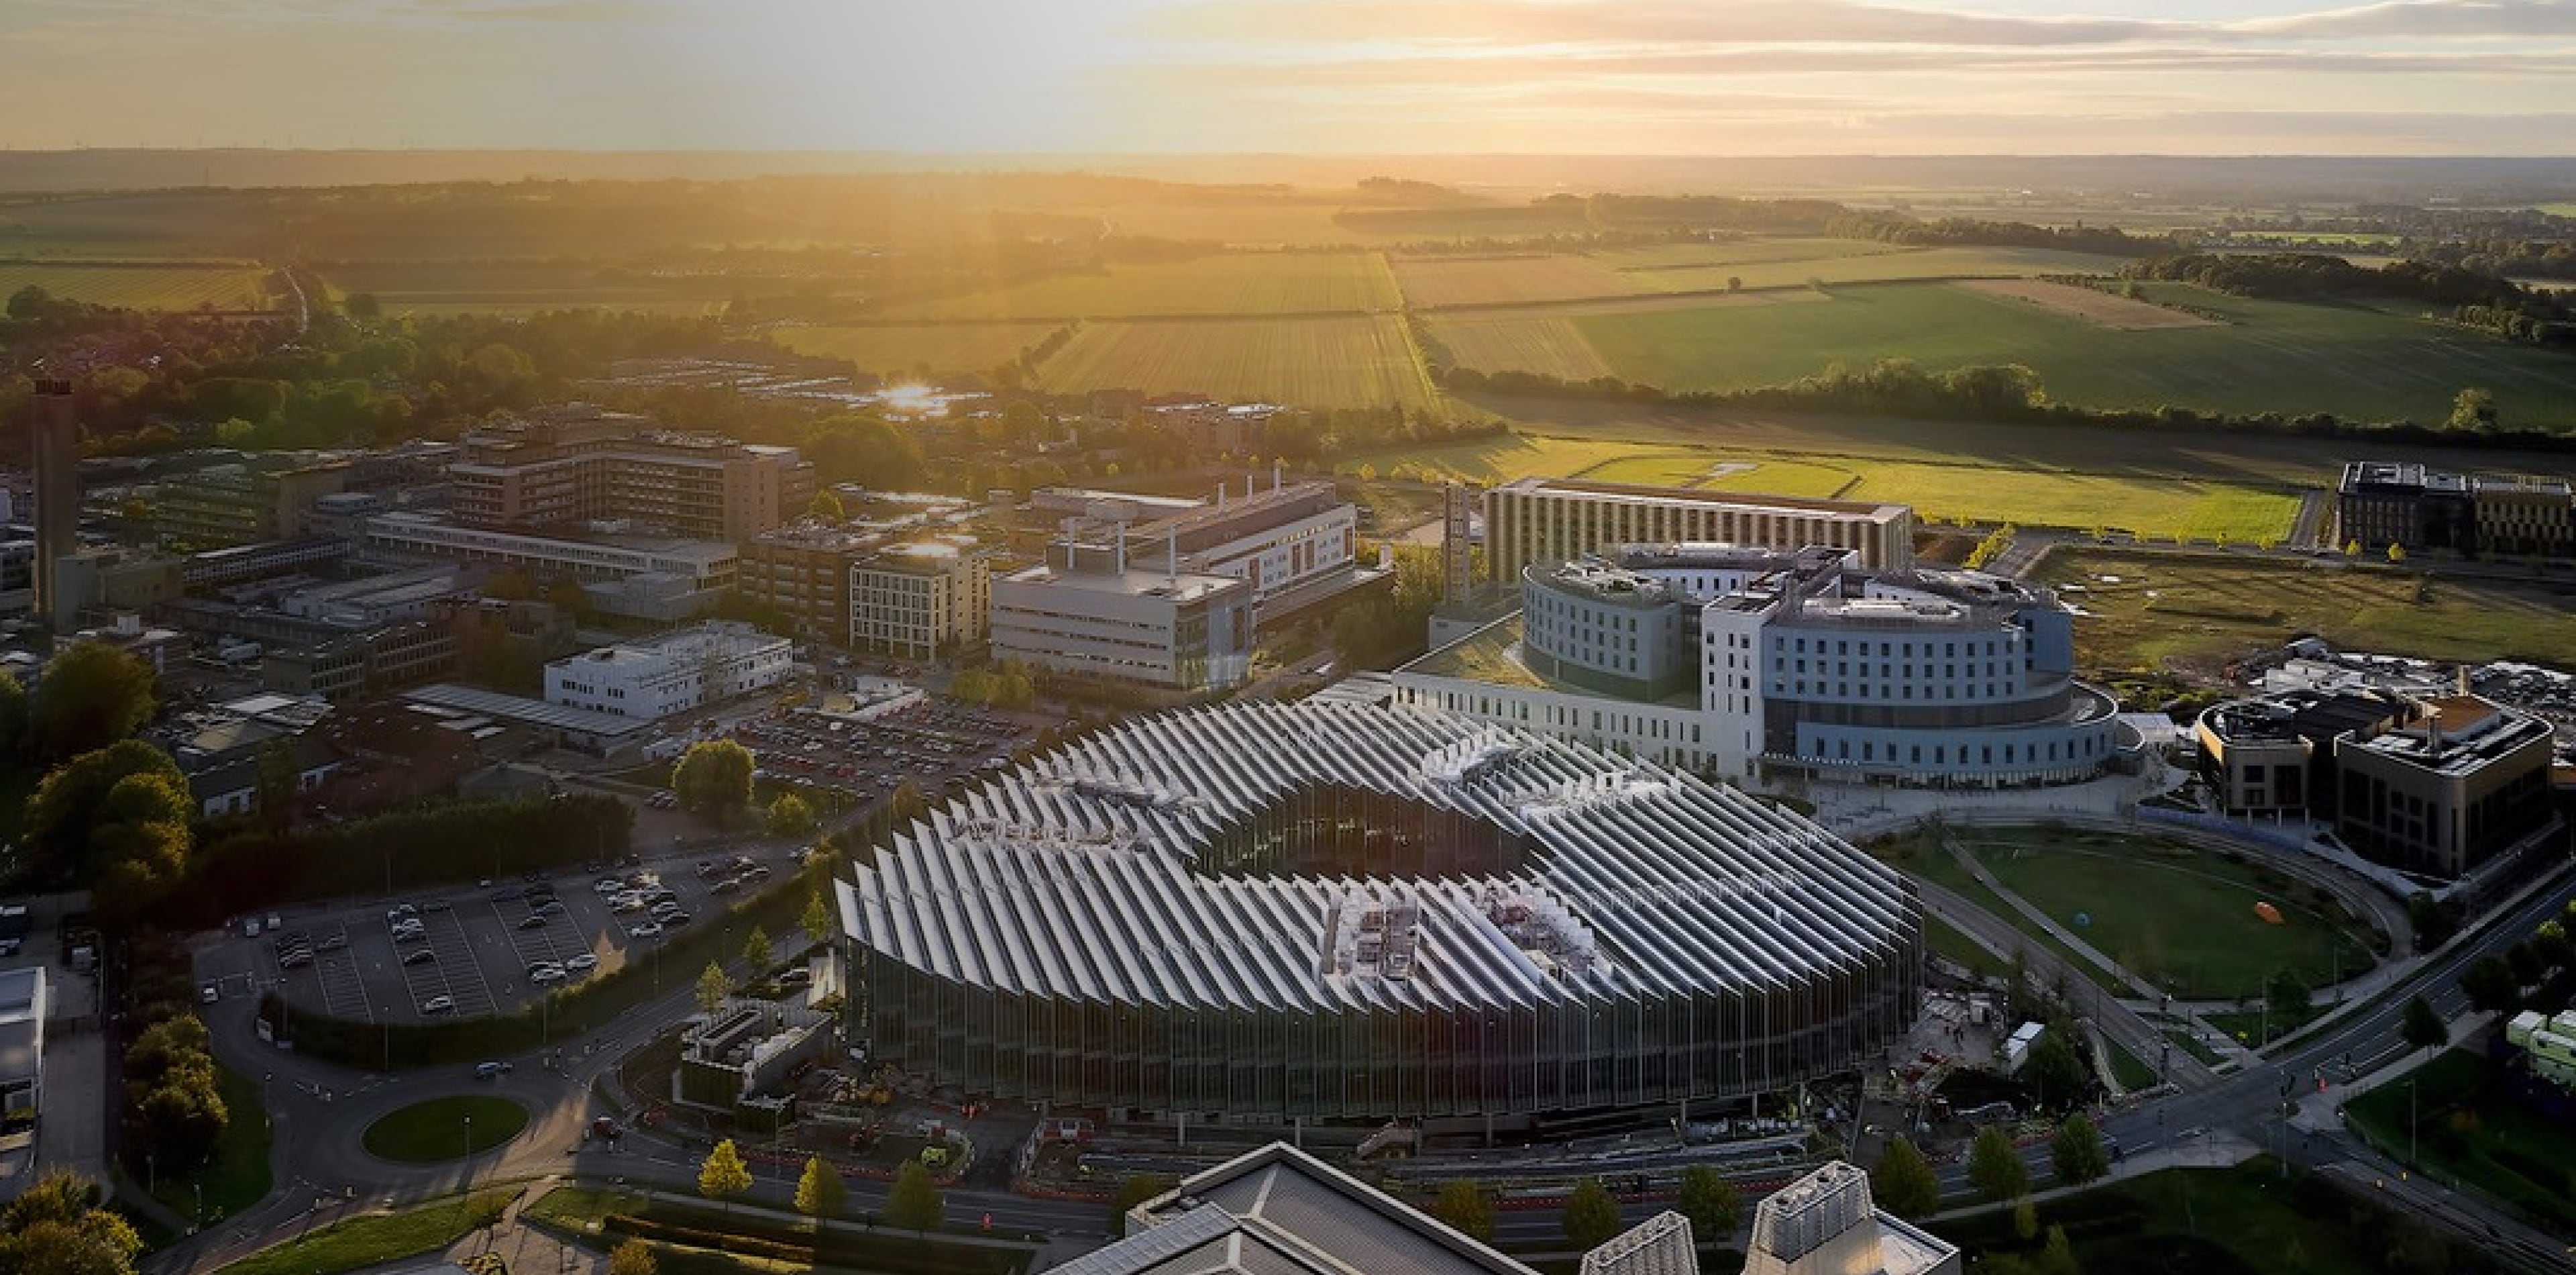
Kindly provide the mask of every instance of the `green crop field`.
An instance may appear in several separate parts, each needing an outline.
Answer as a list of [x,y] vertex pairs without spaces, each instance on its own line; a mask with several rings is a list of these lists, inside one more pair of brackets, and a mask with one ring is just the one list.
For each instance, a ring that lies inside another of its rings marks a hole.
[[934,372],[984,372],[1017,359],[1023,351],[1041,342],[1060,325],[1045,323],[959,324],[786,328],[774,334],[779,343],[801,354],[849,358],[864,372],[901,373],[923,366]]
[[1940,284],[1905,284],[1840,290],[1829,305],[1753,310],[1732,307],[1581,314],[1570,319],[1582,339],[1622,378],[1674,390],[1747,388],[1790,381],[1836,363],[1862,369],[1883,358],[1905,358],[1935,370],[1974,364],[2023,363],[2038,372],[2051,398],[2086,405],[2152,407],[2168,403],[2244,412],[2331,412],[2352,419],[2441,419],[2461,386],[2478,385],[2492,390],[2508,423],[2576,426],[2576,359],[2439,324],[2357,308],[2254,301],[2181,285],[2155,286],[2150,296],[2225,316],[2224,324],[2150,331],[2121,331],[2030,304]]
[[2157,538],[2220,539],[2246,544],[2288,536],[2301,504],[2297,496],[2224,484],[2005,467],[1884,462],[1852,462],[1860,482],[1839,493],[1846,499],[1912,504],[1924,518],[2012,522],[2025,525],[2120,530]]
[[1263,400],[1315,407],[1398,405],[1418,409],[1436,403],[1436,392],[1415,356],[1400,321],[1391,316],[1312,319],[1088,323],[1040,367],[1039,380],[1050,393],[1122,388],[1151,393],[1201,393],[1241,400]]
[[1868,240],[1818,237],[1764,236],[1709,242],[1677,242],[1603,251],[1591,255],[1602,265],[1623,272],[1865,257],[1913,251],[1901,245]]
[[1407,304],[1417,308],[1542,302],[1606,297],[1658,291],[1640,275],[1609,268],[1589,257],[1563,254],[1546,255],[1397,258],[1391,263]]
[[1629,276],[1662,292],[1717,292],[1739,283],[1746,289],[1792,288],[1814,283],[1837,285],[1937,279],[2109,273],[2121,265],[2121,258],[2037,249],[1981,248],[1909,248],[1817,258],[1787,259],[1628,271]]
[[2140,554],[2109,549],[2067,548],[2048,555],[2037,576],[2065,590],[2063,597],[2085,613],[2077,621],[2078,658],[2090,668],[2149,668],[2171,660],[2221,660],[2277,645],[2301,633],[2317,633],[2339,647],[2441,660],[2557,660],[2576,647],[2576,589],[2514,586],[2432,577],[2360,561]]
[[61,299],[138,310],[187,311],[203,307],[221,311],[267,311],[275,306],[266,289],[267,271],[236,262],[205,262],[97,263],[0,261],[0,298],[34,285]]
[[324,279],[340,294],[373,294],[386,314],[531,313],[558,310],[592,308],[683,314],[720,314],[733,296],[781,295],[794,285],[787,280],[705,275],[662,276],[547,261],[495,260],[491,261],[366,261],[337,263],[323,268]]
[[1589,316],[1701,311],[1709,308],[1758,309],[1772,306],[1827,302],[1828,296],[1805,290],[1748,293],[1706,298],[1680,298],[1657,295],[1574,303],[1426,315],[1427,328],[1456,366],[1489,372],[1514,371],[1549,375],[1574,382],[1619,374],[1588,339],[1576,320]]
[[894,317],[942,318],[1049,319],[1191,315],[1291,315],[1393,311],[1400,303],[1393,278],[1382,257],[1374,253],[1255,253],[1215,255],[1182,262],[1110,266],[1101,273],[1047,278],[1008,288],[894,307]]

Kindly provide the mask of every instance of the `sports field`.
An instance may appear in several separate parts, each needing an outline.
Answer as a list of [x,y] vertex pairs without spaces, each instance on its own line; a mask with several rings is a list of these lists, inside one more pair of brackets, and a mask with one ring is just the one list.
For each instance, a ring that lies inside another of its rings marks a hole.
[[2340,648],[2445,660],[2561,660],[2576,647],[2576,588],[2510,585],[2421,575],[2360,559],[2293,560],[2221,555],[2143,555],[2111,549],[2062,548],[2045,558],[2037,577],[2064,590],[2063,598],[2085,612],[2076,624],[2080,663],[2096,668],[2151,668],[2172,660],[2219,660],[2274,646],[2302,633],[2316,633]]
[[163,262],[128,264],[0,261],[0,299],[37,285],[58,298],[127,309],[181,311],[206,307],[222,311],[264,311],[273,307],[265,286],[268,271],[232,262]]
[[1958,286],[1926,283],[1843,289],[1830,304],[1757,310],[1727,307],[1576,315],[1570,320],[1580,338],[1621,378],[1677,390],[1733,390],[1787,382],[1839,363],[1857,370],[1888,358],[1909,359],[1935,370],[1978,364],[2024,363],[2039,373],[2052,399],[2089,405],[2150,407],[2172,404],[2246,412],[2332,412],[2351,419],[2441,419],[2460,387],[2479,384],[2495,392],[2506,421],[2517,424],[2576,425],[2576,359],[2443,325],[2361,308],[2255,301],[2181,285],[2158,285],[2148,295],[2224,316],[2222,325],[2128,332]]
[[1101,273],[1052,277],[1013,287],[892,307],[893,317],[1027,319],[1196,315],[1297,315],[1394,311],[1400,304],[1393,276],[1378,253],[1228,253],[1179,262],[1107,266]]
[[801,354],[849,358],[864,372],[903,373],[922,367],[934,372],[985,372],[1018,358],[1022,352],[1044,340],[1061,325],[1040,322],[1009,324],[931,324],[919,325],[786,328],[773,333],[779,343]]
[[1200,393],[1241,401],[1265,401],[1320,407],[1399,405],[1418,409],[1435,403],[1437,394],[1415,355],[1400,321],[1390,315],[1346,318],[1087,323],[1039,368],[1039,382],[1050,392],[1079,392],[1120,387],[1151,394]]

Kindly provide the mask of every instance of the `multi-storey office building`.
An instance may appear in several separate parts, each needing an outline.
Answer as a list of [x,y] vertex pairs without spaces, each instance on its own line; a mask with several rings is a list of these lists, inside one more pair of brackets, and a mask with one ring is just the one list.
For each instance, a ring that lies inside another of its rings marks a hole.
[[849,571],[849,644],[853,649],[927,662],[958,646],[984,640],[992,607],[991,556],[969,544],[932,540],[889,546],[854,564]]
[[852,612],[850,589],[853,568],[867,559],[885,538],[878,533],[828,526],[813,520],[803,520],[757,536],[741,546],[738,587],[747,598],[776,608],[790,618],[801,635],[845,646],[851,640]]
[[1254,628],[1250,586],[1235,577],[1131,569],[1124,524],[1080,524],[1050,544],[1048,562],[991,581],[990,646],[995,657],[1076,676],[1184,691],[1240,685],[1248,675]]
[[1893,571],[1911,563],[1914,511],[1907,506],[1663,488],[1563,479],[1527,478],[1490,490],[1484,496],[1488,579],[1506,584],[1518,581],[1529,566],[1576,560],[1620,544],[1724,544],[1785,550],[1819,546],[1851,550],[1865,568]]
[[574,404],[480,428],[461,439],[457,458],[450,468],[456,520],[476,527],[526,529],[605,519],[632,519],[685,537],[744,541],[800,516],[814,492],[813,468],[792,448],[741,443],[727,438],[656,429],[648,418]]
[[2576,556],[2576,493],[2565,479],[2545,477],[2490,477],[2435,470],[2416,462],[2356,461],[2345,465],[2337,491],[2337,539],[2373,551],[2393,544],[2410,550],[2435,549],[2471,554],[2510,554],[2561,557]]
[[667,576],[683,582],[691,591],[712,595],[734,587],[740,556],[731,544],[653,536],[624,535],[546,536],[496,531],[459,525],[425,514],[393,513],[368,520],[364,548],[384,557],[469,562],[544,576],[563,574],[587,581],[622,580],[647,576]]
[[1216,1113],[1270,1119],[1490,1116],[1508,1124],[1539,1113],[1741,1098],[1875,1059],[1911,1019],[1919,990],[1921,916],[1903,878],[1796,815],[1684,774],[1430,710],[1311,703],[1235,705],[1136,719],[986,782],[901,832],[837,890],[854,969],[853,1035],[913,1075],[996,1097],[1152,1113]]
[[311,530],[311,514],[317,499],[345,491],[357,469],[348,459],[282,455],[234,464],[218,465],[164,479],[156,486],[152,507],[154,532],[163,542],[212,549],[302,537]]
[[789,641],[741,624],[711,622],[651,641],[610,646],[548,664],[544,673],[547,703],[629,718],[653,720],[783,682],[792,673],[792,647]]
[[1354,505],[1341,500],[1330,482],[1280,484],[1275,474],[1271,488],[1257,491],[1248,477],[1241,494],[1220,489],[1213,503],[1130,527],[1129,560],[1143,570],[1169,570],[1236,577],[1249,584],[1256,609],[1266,616],[1269,604],[1296,597],[1309,588],[1352,579],[1357,515]]
[[2071,617],[2049,594],[1968,570],[1864,570],[1854,550],[1816,547],[1789,553],[1722,545],[1622,546],[1605,556],[1524,568],[1520,614],[1397,671],[1402,698],[1713,774],[1749,778],[1781,773],[1908,784],[1988,786],[2079,781],[2099,773],[2117,753],[2115,701],[2074,679]]

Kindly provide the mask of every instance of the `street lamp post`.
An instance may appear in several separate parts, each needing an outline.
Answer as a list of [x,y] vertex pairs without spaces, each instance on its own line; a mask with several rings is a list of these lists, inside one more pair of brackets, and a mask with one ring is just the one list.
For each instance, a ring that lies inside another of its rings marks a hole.
[[2413,1168],[2418,1166],[2417,1095],[2417,1081],[2411,1078],[2406,1082],[2409,1095],[2409,1122],[2410,1144],[2408,1166]]

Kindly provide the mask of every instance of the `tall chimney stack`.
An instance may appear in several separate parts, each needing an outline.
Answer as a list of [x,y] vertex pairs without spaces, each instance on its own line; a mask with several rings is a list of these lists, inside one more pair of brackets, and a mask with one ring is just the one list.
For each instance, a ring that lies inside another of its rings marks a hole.
[[36,381],[31,442],[35,511],[34,616],[53,624],[59,602],[57,560],[77,550],[81,496],[78,469],[78,431],[71,383],[61,378]]

